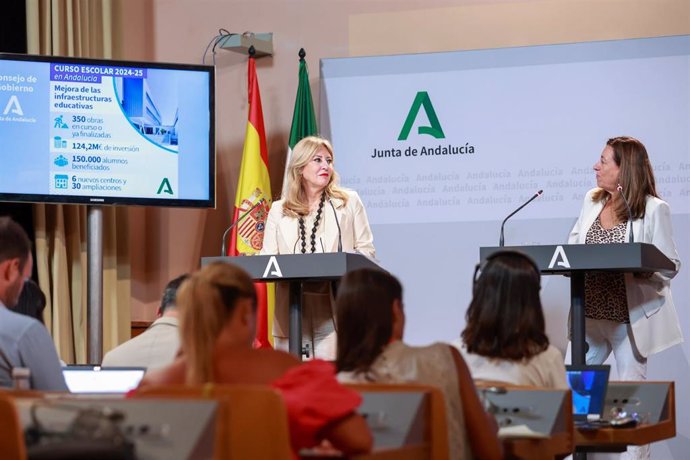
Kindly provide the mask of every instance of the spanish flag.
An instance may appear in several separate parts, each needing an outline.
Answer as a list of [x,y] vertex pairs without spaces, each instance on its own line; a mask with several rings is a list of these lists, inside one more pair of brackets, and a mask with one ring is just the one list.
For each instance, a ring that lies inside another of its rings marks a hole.
[[[235,200],[232,222],[242,219],[232,231],[230,248],[228,255],[235,256],[256,254],[262,249],[265,224],[271,204],[270,180],[268,166],[268,156],[261,101],[254,57],[250,56],[248,64],[248,97],[249,113],[242,159]],[[258,298],[257,313],[257,328],[254,346],[259,348],[272,346],[272,330],[274,299],[273,284],[255,283]]]

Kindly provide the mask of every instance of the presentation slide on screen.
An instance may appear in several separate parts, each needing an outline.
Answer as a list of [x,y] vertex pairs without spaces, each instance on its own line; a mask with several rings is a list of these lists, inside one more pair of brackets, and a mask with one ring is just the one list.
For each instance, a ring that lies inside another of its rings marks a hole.
[[123,198],[205,200],[209,198],[209,139],[210,131],[209,76],[208,72],[161,68],[98,65],[79,63],[58,63],[0,60],[0,138],[2,142],[4,179],[0,185],[0,193],[15,193]]

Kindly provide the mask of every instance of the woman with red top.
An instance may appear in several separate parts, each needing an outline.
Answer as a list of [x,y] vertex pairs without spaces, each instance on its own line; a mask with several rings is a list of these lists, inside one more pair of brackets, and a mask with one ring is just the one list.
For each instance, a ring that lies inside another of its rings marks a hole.
[[336,381],[333,364],[317,360],[302,364],[294,357],[286,353],[269,349],[251,349],[254,336],[256,315],[256,295],[252,280],[243,270],[230,264],[214,263],[193,274],[181,287],[177,297],[180,322],[181,354],[170,366],[146,374],[139,388],[163,384],[200,384],[210,382],[228,384],[269,384],[282,393],[288,413],[292,446],[296,453],[302,448],[317,446],[322,440],[328,440],[332,446],[346,454],[368,452],[372,446],[372,438],[364,419],[355,412],[362,400],[358,394],[342,386]]

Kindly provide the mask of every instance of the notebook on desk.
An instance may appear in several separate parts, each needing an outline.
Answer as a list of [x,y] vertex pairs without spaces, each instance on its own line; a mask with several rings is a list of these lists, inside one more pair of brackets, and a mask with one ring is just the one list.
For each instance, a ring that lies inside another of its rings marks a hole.
[[608,385],[610,366],[606,365],[566,365],[567,381],[571,390],[573,403],[573,421],[578,426],[600,421],[603,413]]
[[71,393],[125,393],[132,389],[136,388],[143,377],[146,369],[143,367],[104,367],[88,365],[72,365],[63,367],[63,374],[68,388]]

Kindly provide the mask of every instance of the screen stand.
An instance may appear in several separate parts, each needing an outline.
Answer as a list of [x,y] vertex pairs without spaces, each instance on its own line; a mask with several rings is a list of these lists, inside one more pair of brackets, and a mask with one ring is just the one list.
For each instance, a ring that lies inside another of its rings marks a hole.
[[87,363],[94,364],[100,364],[102,359],[103,311],[103,210],[101,206],[88,206],[87,211],[87,316]]

